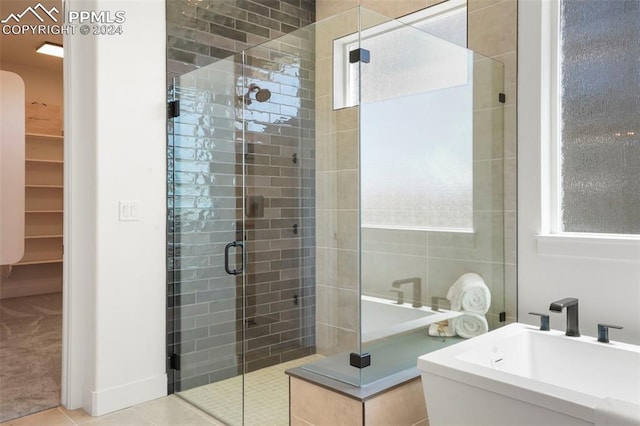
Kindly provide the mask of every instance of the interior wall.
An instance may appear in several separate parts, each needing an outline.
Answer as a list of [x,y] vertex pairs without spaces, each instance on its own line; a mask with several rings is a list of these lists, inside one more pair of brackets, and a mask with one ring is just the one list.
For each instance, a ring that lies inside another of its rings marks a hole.
[[[165,366],[166,280],[166,166],[165,17],[164,2],[135,2],[111,0],[67,0],[67,10],[123,10],[126,14],[123,35],[67,36],[65,40],[65,157],[69,163],[65,173],[65,270],[63,342],[63,405],[69,409],[83,408],[92,415],[101,415],[166,395],[167,378]],[[119,201],[137,202],[138,221],[119,221]]]
[[25,102],[42,102],[51,105],[56,105],[61,106],[63,103],[63,86],[62,59],[60,59],[60,70],[58,71],[48,68],[44,69],[17,63],[0,62],[0,69],[13,72],[21,76],[25,83]]
[[[373,271],[363,271],[363,279],[384,280],[390,288],[393,272],[401,265],[403,269],[434,284],[434,293],[446,293],[442,287],[451,284],[464,272],[478,272],[497,291],[493,294],[504,308],[508,323],[516,320],[516,136],[516,40],[517,0],[468,0],[468,48],[503,63],[505,103],[496,119],[487,120],[501,127],[502,139],[480,155],[474,165],[474,179],[488,183],[474,197],[474,210],[484,210],[483,219],[477,222],[482,235],[476,240],[472,238],[399,231],[365,230],[363,234],[372,245],[362,247],[376,258],[369,263],[376,266]],[[357,115],[357,108],[348,108],[323,114],[321,110],[329,108],[332,81],[331,43],[324,49],[318,48],[317,70],[319,77],[317,84],[318,174],[317,214],[318,252],[317,258],[318,284],[317,322],[319,353],[330,353],[353,349],[357,343],[357,314],[349,314],[357,311],[357,274],[353,273],[357,260],[357,207],[352,202],[357,199],[357,156]],[[442,2],[421,0],[393,2],[381,0],[318,0],[316,12],[318,21],[361,5],[373,11],[393,18],[402,16]],[[318,43],[336,38],[337,30],[318,36]],[[493,325],[497,324],[498,310],[488,317]],[[487,140],[494,140],[490,129],[482,129]],[[343,32],[351,28],[346,22],[342,27]],[[340,150],[339,160],[335,163],[336,150]],[[461,250],[449,250],[456,246]]]
[[[611,330],[610,339],[636,344],[640,344],[640,242],[636,239],[615,240],[604,238],[566,237],[556,238],[540,235],[548,232],[544,211],[549,211],[546,178],[548,167],[550,100],[550,37],[552,19],[549,14],[550,2],[521,2],[519,14],[519,61],[521,65],[519,77],[520,102],[518,106],[518,155],[520,159],[518,173],[518,232],[519,321],[532,324],[539,322],[527,312],[547,312],[551,302],[566,297],[579,298],[580,329],[583,335],[596,336],[598,322],[623,326],[623,330]],[[551,328],[561,330],[566,328],[566,313],[550,314]]]

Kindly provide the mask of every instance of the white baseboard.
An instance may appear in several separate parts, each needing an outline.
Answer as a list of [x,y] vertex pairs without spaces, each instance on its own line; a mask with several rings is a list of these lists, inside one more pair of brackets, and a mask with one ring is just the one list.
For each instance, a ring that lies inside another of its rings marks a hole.
[[154,377],[99,391],[93,391],[85,389],[84,408],[87,412],[93,416],[99,416],[153,400],[167,395],[167,375],[163,374]]

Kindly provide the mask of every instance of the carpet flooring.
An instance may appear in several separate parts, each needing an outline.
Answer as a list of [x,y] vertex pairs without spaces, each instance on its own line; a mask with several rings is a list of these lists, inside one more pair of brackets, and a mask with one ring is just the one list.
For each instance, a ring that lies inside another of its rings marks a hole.
[[62,294],[51,294],[0,300],[0,423],[60,405],[62,310]]

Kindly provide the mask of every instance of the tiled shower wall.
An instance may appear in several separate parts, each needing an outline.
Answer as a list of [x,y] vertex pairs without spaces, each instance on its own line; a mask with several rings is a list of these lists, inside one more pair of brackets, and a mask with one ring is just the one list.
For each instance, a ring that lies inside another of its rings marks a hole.
[[[195,118],[192,137],[176,138],[179,149],[169,150],[175,161],[176,181],[170,182],[170,196],[173,186],[181,202],[169,202],[169,232],[168,236],[169,294],[175,293],[176,297],[169,297],[169,353],[181,353],[182,369],[174,372],[175,391],[184,390],[238,374],[241,370],[239,352],[242,336],[238,331],[246,324],[245,367],[249,371],[315,353],[315,312],[314,157],[314,40],[310,32],[298,32],[288,42],[249,51],[246,58],[248,65],[243,71],[238,54],[229,92],[210,101],[215,89],[206,82],[193,82],[194,93],[177,93],[199,100],[182,119],[186,123]],[[203,1],[169,0],[167,4],[167,81],[239,51],[308,25],[315,20],[315,2],[311,0],[207,0]],[[271,89],[269,102],[254,102],[245,106],[246,170],[247,194],[264,196],[264,217],[247,218],[242,211],[242,104],[236,96],[245,94],[250,83]],[[227,240],[240,239],[243,222],[247,230],[246,303],[246,322],[241,318],[241,279],[233,280],[223,271],[222,250]],[[217,312],[220,300],[235,297],[232,314]],[[221,117],[217,104],[230,114]],[[176,130],[171,123],[170,134]]]
[[190,0],[167,0],[167,75],[169,80],[248,48],[268,41],[315,22],[315,0],[204,0],[200,1]]

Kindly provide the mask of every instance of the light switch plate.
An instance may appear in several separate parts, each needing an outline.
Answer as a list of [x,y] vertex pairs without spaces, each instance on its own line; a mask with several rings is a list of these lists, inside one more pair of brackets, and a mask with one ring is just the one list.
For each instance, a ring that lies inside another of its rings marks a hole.
[[138,201],[119,201],[119,221],[139,221],[138,210]]

